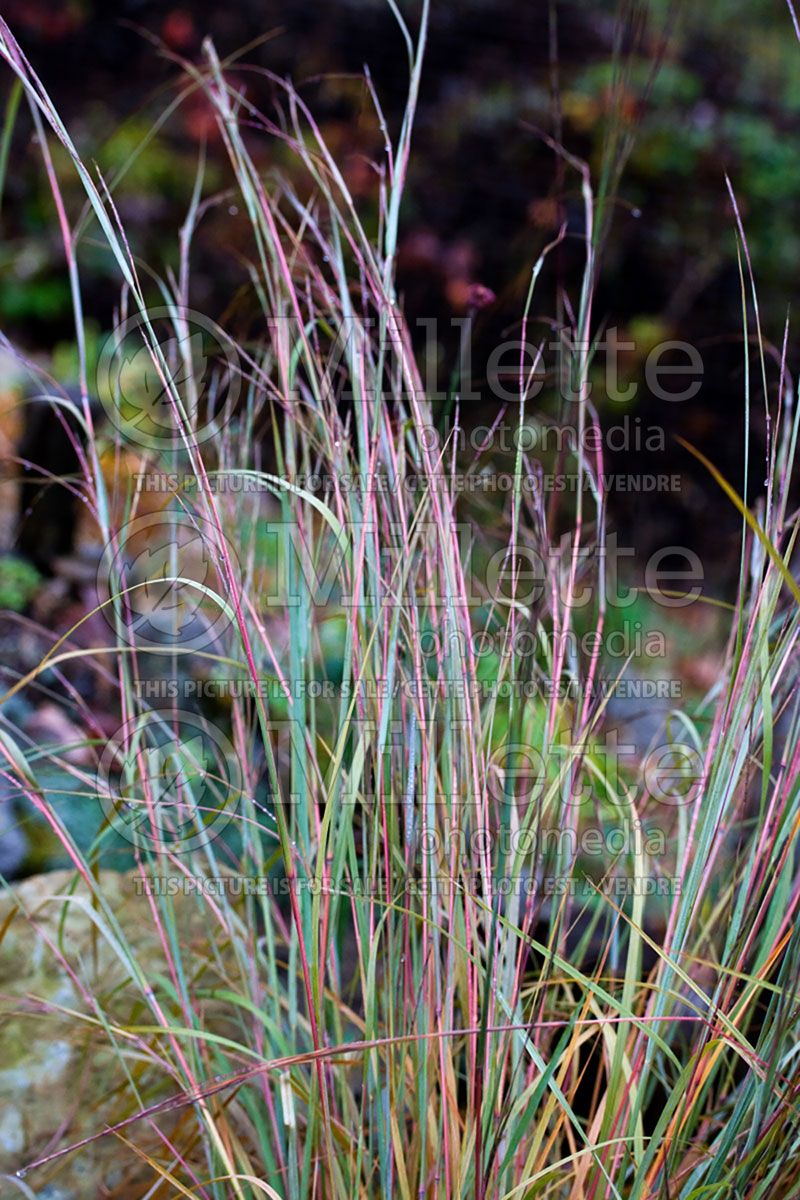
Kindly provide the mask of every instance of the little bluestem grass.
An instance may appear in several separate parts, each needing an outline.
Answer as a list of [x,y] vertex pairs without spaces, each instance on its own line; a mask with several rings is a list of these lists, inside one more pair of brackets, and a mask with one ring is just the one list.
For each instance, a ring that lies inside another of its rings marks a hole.
[[[791,561],[798,521],[790,500],[799,408],[784,358],[777,378],[760,373],[772,431],[764,495],[752,511],[721,478],[742,516],[742,570],[722,672],[700,710],[673,712],[666,737],[692,749],[703,768],[668,820],[666,849],[657,859],[638,842],[589,877],[573,846],[585,824],[647,818],[642,764],[619,777],[600,750],[607,717],[601,652],[571,653],[579,595],[591,589],[589,625],[601,645],[606,613],[603,457],[585,452],[585,430],[599,423],[588,385],[597,326],[593,301],[625,146],[610,138],[597,208],[589,168],[559,150],[583,197],[585,266],[578,292],[563,303],[578,435],[572,508],[553,511],[521,486],[529,465],[519,439],[510,489],[487,524],[458,489],[457,427],[441,441],[395,285],[395,256],[429,14],[413,33],[393,5],[408,56],[410,99],[394,139],[367,80],[385,145],[377,172],[380,216],[362,212],[303,97],[279,78],[277,114],[261,113],[208,43],[201,64],[182,62],[181,99],[200,91],[213,111],[230,166],[224,202],[235,192],[251,229],[244,275],[256,333],[237,342],[238,399],[206,441],[196,437],[212,376],[186,355],[176,372],[152,313],[168,314],[173,348],[186,346],[194,235],[208,208],[203,155],[179,240],[179,270],[160,275],[139,262],[102,173],[84,161],[10,29],[0,23],[0,54],[23,89],[53,195],[72,295],[80,371],[79,402],[62,399],[85,436],[83,492],[100,543],[119,547],[147,500],[131,478],[124,436],[97,426],[84,328],[80,262],[86,236],[101,239],[121,279],[118,323],[134,315],[179,437],[177,445],[137,456],[141,472],[192,474],[199,486],[166,494],[162,512],[195,520],[212,570],[202,588],[166,565],[160,583],[194,590],[203,619],[225,618],[213,644],[139,645],[129,622],[135,581],[116,573],[99,599],[109,640],[76,649],[77,626],[6,697],[77,660],[111,673],[123,728],[153,709],[168,723],[173,700],[150,705],[140,685],[148,653],[161,661],[159,678],[209,677],[230,684],[218,721],[243,778],[229,837],[200,836],[189,853],[142,839],[132,847],[137,878],[270,880],[252,894],[195,888],[186,903],[203,909],[205,937],[182,938],[180,898],[164,889],[136,900],[162,951],[165,970],[151,977],[103,890],[106,829],[81,846],[49,801],[32,749],[7,725],[0,732],[4,771],[61,839],[76,876],[64,907],[81,905],[123,972],[119,985],[107,991],[60,945],[46,950],[72,970],[85,1008],[61,1014],[62,1028],[109,1050],[116,1068],[107,1107],[78,1149],[69,1129],[25,1164],[24,1188],[57,1181],[64,1157],[112,1137],[141,1197],[521,1198],[790,1197],[798,1186],[798,881],[797,592]],[[158,803],[141,742],[123,745],[128,805],[141,805],[145,834]],[[67,213],[50,147],[57,142],[85,188],[86,211]],[[520,358],[517,399],[499,418],[519,430],[535,415],[530,360]],[[296,162],[291,178],[260,171],[253,149],[260,138],[278,140]],[[739,221],[745,320],[764,361],[745,231]],[[551,565],[542,603],[527,600],[524,569],[533,551]],[[97,772],[52,752],[78,793],[97,796]],[[546,767],[530,799],[514,786],[530,749]],[[488,683],[474,636],[485,629],[503,644]],[[675,881],[654,895],[604,886],[610,878]],[[523,846],[546,828],[562,834],[546,864]],[[526,330],[549,247],[532,269],[521,329]],[[541,641],[534,659],[518,652],[520,629]],[[551,895],[514,885],[545,877],[559,880]],[[487,586],[486,562],[498,563],[504,588]],[[577,784],[590,782],[589,806],[573,803]],[[324,492],[297,481],[316,476],[330,481]],[[102,738],[86,738],[99,761]]]

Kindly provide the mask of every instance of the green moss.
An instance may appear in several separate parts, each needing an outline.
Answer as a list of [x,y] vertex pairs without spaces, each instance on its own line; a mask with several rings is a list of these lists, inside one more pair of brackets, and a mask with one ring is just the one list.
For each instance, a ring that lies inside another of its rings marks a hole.
[[41,576],[34,566],[26,560],[12,555],[0,556],[0,608],[17,612],[23,612],[34,596],[41,582]]

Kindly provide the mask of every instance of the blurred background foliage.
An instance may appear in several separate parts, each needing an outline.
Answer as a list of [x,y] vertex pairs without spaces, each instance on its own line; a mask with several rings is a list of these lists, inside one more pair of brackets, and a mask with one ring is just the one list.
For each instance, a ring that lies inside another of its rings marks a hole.
[[[550,267],[556,288],[543,284],[535,317],[547,328],[558,287],[568,287],[580,271],[583,219],[579,180],[541,134],[556,138],[599,171],[604,140],[634,138],[606,240],[597,317],[638,343],[629,368],[635,375],[648,348],[667,337],[683,338],[699,346],[705,362],[705,387],[691,403],[657,408],[643,389],[630,412],[699,444],[734,481],[740,477],[743,394],[741,291],[733,216],[724,177],[731,177],[748,236],[766,335],[779,343],[796,276],[800,182],[800,52],[784,0],[705,0],[702,4],[600,0],[464,0],[435,3],[398,262],[399,282],[411,319],[464,317],[478,283],[498,297],[475,318],[475,360],[518,322],[532,263],[564,222],[569,236]],[[327,7],[288,0],[240,0],[235,5],[157,4],[142,0],[6,0],[5,15],[61,112],[81,152],[95,160],[110,185],[135,251],[158,271],[177,265],[178,239],[203,146],[207,154],[205,195],[223,189],[203,215],[195,246],[191,302],[247,339],[257,316],[242,259],[251,252],[246,217],[224,196],[228,178],[223,147],[209,111],[197,91],[174,104],[185,79],[174,57],[200,61],[202,38],[210,34],[223,57],[268,34],[233,64],[230,75],[263,111],[273,111],[278,91],[268,72],[291,76],[302,88],[362,208],[376,210],[381,134],[362,75],[367,62],[391,130],[398,128],[408,77],[402,39],[385,0],[341,0]],[[0,218],[0,324],[7,335],[66,380],[75,367],[70,302],[59,231],[25,105],[13,120]],[[681,493],[652,501],[649,522],[638,522],[635,533],[643,552],[670,536],[690,544],[697,539],[698,504],[718,514],[703,550],[735,566],[739,519],[693,469]],[[87,221],[81,255],[90,346],[108,330],[117,293],[116,271]],[[253,151],[265,172],[294,170],[282,147],[254,130]],[[57,145],[51,147],[72,220],[82,212],[83,194]],[[641,500],[617,496],[611,503],[622,526],[641,515]],[[673,442],[652,469],[685,470],[689,462]],[[443,336],[442,371],[450,372],[457,338]],[[1,101],[11,117],[15,99],[6,76]],[[608,463],[611,470],[631,468],[629,451]]]

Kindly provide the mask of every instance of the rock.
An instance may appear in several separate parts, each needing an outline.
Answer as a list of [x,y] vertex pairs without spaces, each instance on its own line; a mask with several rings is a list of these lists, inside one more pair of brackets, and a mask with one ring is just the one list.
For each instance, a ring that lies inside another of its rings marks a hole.
[[[89,1014],[88,994],[118,1028],[154,1023],[144,999],[114,950],[97,930],[84,908],[63,901],[68,892],[88,902],[88,889],[73,871],[64,870],[29,878],[0,896],[0,1175],[11,1175],[38,1158],[75,1143],[140,1110],[127,1075],[131,1071],[144,1104],[154,1103],[179,1090],[164,1070],[150,1064],[135,1043],[118,1037],[120,1048],[130,1054],[125,1064],[102,1028],[73,1014]],[[25,1175],[25,1182],[40,1199],[79,1200],[110,1194],[122,1200],[139,1200],[156,1179],[152,1170],[112,1134]],[[166,966],[147,898],[136,894],[133,873],[101,872],[99,885],[148,981],[165,974]],[[175,924],[182,947],[191,953],[194,966],[203,961],[209,943],[208,910],[193,896],[175,896]],[[163,1158],[164,1146],[144,1120],[125,1131],[139,1149]],[[169,1133],[186,1109],[159,1115],[158,1126]],[[0,1183],[1,1196],[18,1194]],[[65,964],[81,983],[76,987]]]
[[656,746],[669,744],[668,725],[671,713],[682,705],[680,700],[672,700],[662,697],[636,696],[635,687],[654,682],[629,670],[622,681],[629,686],[632,694],[612,694],[606,706],[604,725],[606,730],[617,729],[620,745],[626,747],[624,760],[630,763],[641,760]]
[[0,781],[0,875],[7,879],[15,879],[29,853],[28,841],[20,825],[10,790],[5,781]]
[[[101,832],[103,837],[98,852],[101,867],[125,871],[133,867],[135,860],[132,844],[108,826],[108,820],[98,797],[90,794],[64,768],[48,764],[35,768],[36,781],[52,812],[82,853],[88,857],[95,852]],[[16,831],[24,830],[24,860],[17,874],[27,876],[68,867],[72,861],[60,838],[22,789],[9,786]]]

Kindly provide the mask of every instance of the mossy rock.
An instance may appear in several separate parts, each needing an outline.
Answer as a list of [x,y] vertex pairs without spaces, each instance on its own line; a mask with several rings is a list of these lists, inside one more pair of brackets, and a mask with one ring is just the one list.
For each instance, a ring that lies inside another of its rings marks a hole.
[[[107,1129],[140,1109],[129,1079],[134,1078],[141,1103],[149,1105],[177,1092],[174,1080],[152,1063],[135,1034],[117,1033],[118,1053],[96,1017],[95,1002],[119,1032],[155,1020],[120,954],[99,931],[90,914],[98,904],[74,871],[63,870],[32,877],[0,894],[0,1176],[24,1172],[25,1183],[38,1195],[73,1200],[108,1194],[138,1200],[156,1180],[151,1168],[111,1133],[45,1165],[25,1172],[29,1163]],[[97,885],[146,981],[163,978],[167,968],[147,896],[137,894],[135,874],[103,871]],[[195,965],[211,958],[207,911],[195,896],[174,896],[174,924],[181,946]],[[123,1131],[139,1150],[162,1157],[163,1145],[146,1121],[138,1121]],[[158,1116],[159,1129],[169,1134],[179,1120],[186,1120],[185,1107]],[[225,1014],[219,1013],[218,1028],[225,1029]],[[177,1011],[169,1016],[180,1024]]]

